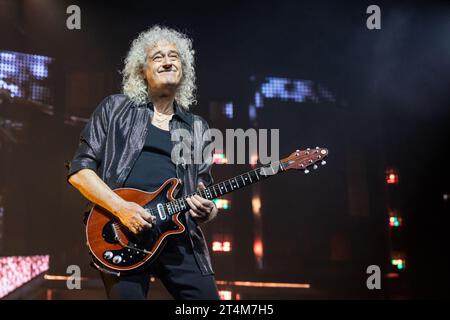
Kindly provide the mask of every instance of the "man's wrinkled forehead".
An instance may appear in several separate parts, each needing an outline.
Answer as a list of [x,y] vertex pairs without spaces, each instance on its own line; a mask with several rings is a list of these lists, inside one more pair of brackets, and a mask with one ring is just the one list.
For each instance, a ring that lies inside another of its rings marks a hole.
[[174,43],[167,40],[159,40],[153,45],[147,48],[147,56],[151,56],[160,51],[174,51],[178,53],[179,53],[177,46]]

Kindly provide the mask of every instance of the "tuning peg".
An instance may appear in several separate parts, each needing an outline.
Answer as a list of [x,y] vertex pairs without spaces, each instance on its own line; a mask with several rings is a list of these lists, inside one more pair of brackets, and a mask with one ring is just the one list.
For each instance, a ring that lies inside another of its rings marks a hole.
[[313,166],[314,171],[315,170],[319,167],[315,164],[314,166]]
[[324,160],[322,160],[321,165],[325,165],[326,163],[326,161]]
[[309,172],[308,168],[307,170],[306,168],[304,171],[305,174],[308,174]]

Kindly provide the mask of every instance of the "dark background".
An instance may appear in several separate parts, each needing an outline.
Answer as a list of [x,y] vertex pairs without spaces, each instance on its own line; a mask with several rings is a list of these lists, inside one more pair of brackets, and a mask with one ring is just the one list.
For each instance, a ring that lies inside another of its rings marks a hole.
[[[0,49],[49,56],[55,59],[52,74],[55,114],[50,116],[31,109],[26,115],[9,111],[8,116],[25,122],[26,128],[23,144],[1,144],[0,185],[5,204],[2,255],[51,254],[51,274],[64,274],[68,264],[79,264],[87,277],[97,275],[88,265],[88,255],[84,243],[82,212],[85,202],[78,192],[66,183],[64,161],[72,158],[82,125],[71,125],[66,122],[70,114],[87,118],[105,95],[120,92],[120,70],[132,39],[152,24],[162,24],[186,32],[195,42],[199,104],[192,110],[208,119],[213,128],[280,128],[280,155],[284,156],[298,148],[321,146],[331,149],[327,166],[307,177],[300,172],[290,172],[261,186],[264,247],[264,267],[258,269],[252,252],[254,225],[251,210],[251,189],[232,195],[232,210],[204,228],[209,239],[226,229],[233,237],[233,252],[228,255],[212,253],[217,279],[310,283],[313,289],[297,293],[297,298],[448,298],[449,256],[446,245],[449,205],[442,195],[450,193],[448,163],[450,100],[450,6],[444,2],[376,2],[381,8],[381,30],[367,30],[366,25],[368,2],[297,1],[293,2],[215,1],[211,3],[130,1],[0,1]],[[256,124],[248,118],[248,105],[253,98],[255,82],[268,76],[315,81],[328,88],[336,97],[335,103],[299,103],[271,100],[259,111]],[[380,265],[383,276],[381,291],[369,291],[366,287],[366,267],[373,264]],[[66,7],[75,3],[81,7],[82,30],[66,29]],[[403,213],[404,225],[390,238],[387,208],[393,204]],[[233,101],[235,113],[233,121],[214,117],[212,102]],[[396,278],[388,278],[395,270],[390,263],[391,249],[406,253],[406,269]],[[217,181],[246,170],[249,166],[216,166],[213,172]],[[400,182],[397,186],[386,186],[385,171],[391,167],[398,169]]]

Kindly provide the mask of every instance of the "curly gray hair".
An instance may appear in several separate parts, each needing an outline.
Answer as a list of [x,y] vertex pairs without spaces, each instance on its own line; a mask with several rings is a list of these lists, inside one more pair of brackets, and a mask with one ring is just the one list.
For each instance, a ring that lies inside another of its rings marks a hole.
[[125,65],[122,72],[123,76],[123,93],[129,97],[132,101],[138,105],[149,102],[148,90],[143,71],[147,60],[147,50],[155,45],[160,41],[166,41],[175,44],[179,52],[182,65],[182,77],[175,95],[175,99],[179,106],[187,110],[192,105],[196,103],[195,95],[196,87],[195,81],[194,56],[195,52],[192,47],[192,40],[184,34],[172,29],[156,25],[139,34],[137,38],[132,43],[131,47],[125,60]]

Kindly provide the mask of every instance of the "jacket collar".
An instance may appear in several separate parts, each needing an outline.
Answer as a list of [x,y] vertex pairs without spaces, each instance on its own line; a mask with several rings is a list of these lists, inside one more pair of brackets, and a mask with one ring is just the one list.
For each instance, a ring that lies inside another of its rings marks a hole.
[[193,119],[192,114],[186,111],[181,107],[180,107],[176,101],[174,101],[175,116],[179,118],[185,122],[190,126],[192,126]]
[[[191,113],[182,109],[174,99],[174,107],[175,111],[174,116],[180,119],[192,127],[193,118]],[[152,112],[153,113],[154,112],[154,108],[153,103],[149,101],[147,104],[143,105],[137,106],[133,103],[133,107],[145,107],[149,108]]]

